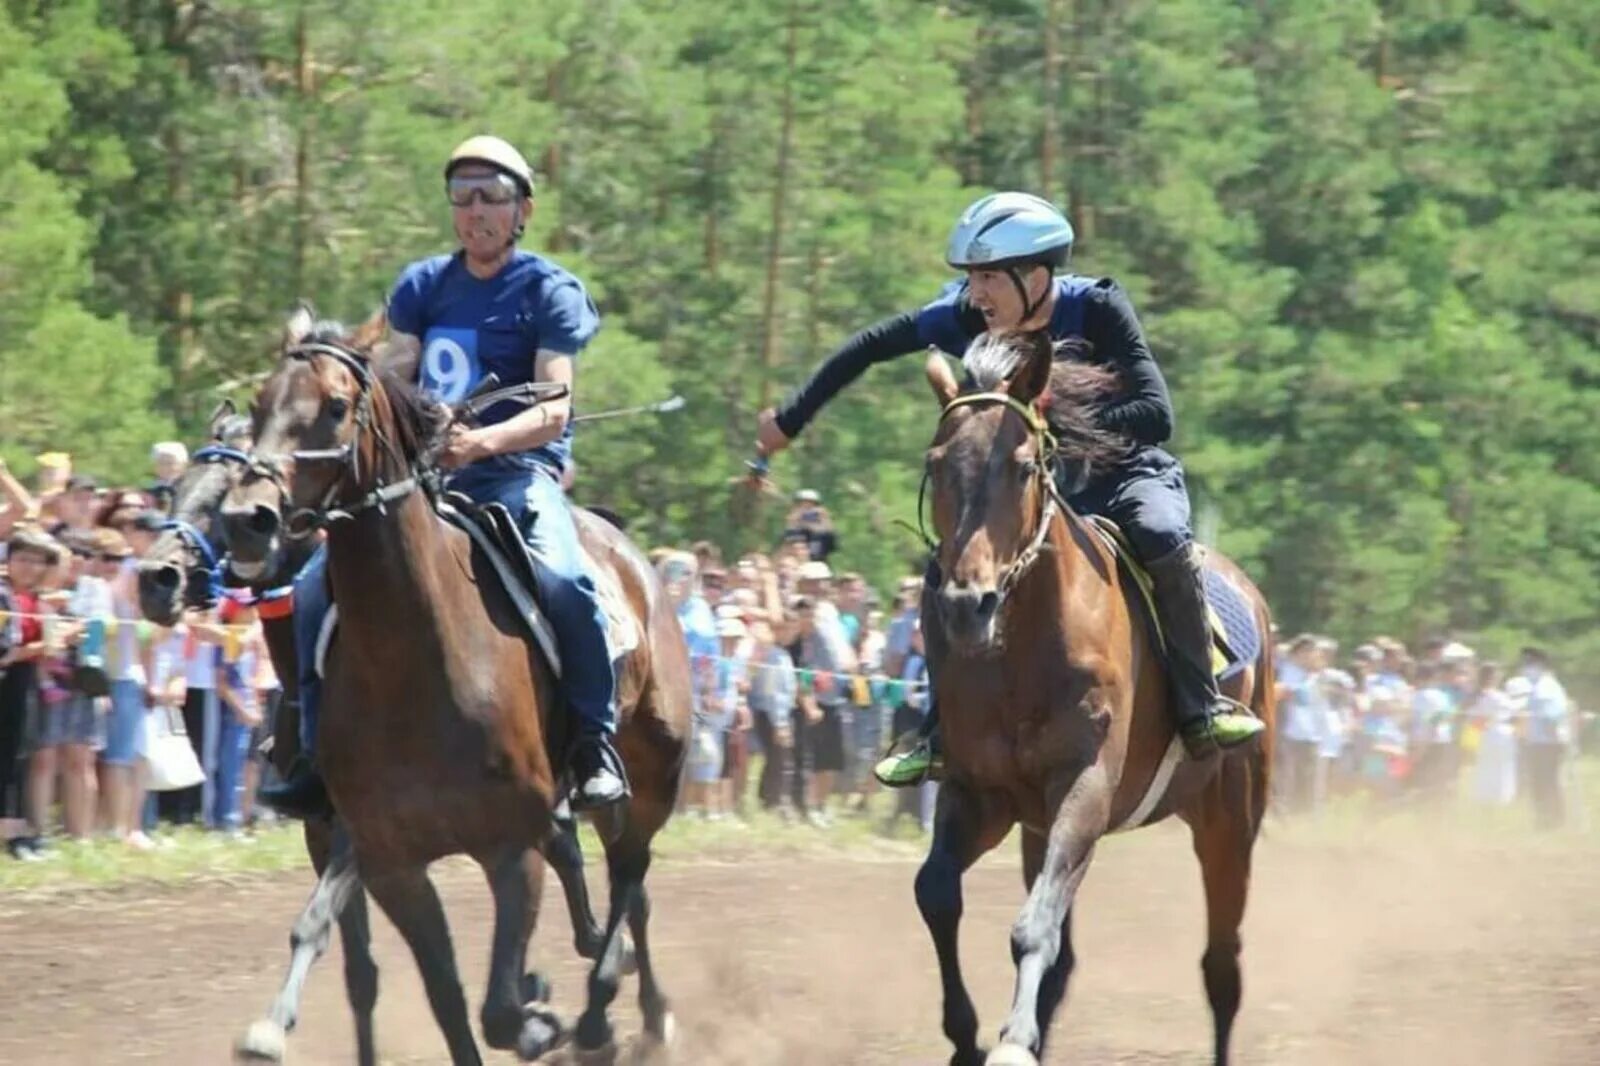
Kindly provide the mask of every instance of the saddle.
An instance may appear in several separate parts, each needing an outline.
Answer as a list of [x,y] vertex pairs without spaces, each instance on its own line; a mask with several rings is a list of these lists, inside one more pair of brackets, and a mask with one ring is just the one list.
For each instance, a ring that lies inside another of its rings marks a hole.
[[[539,569],[514,517],[504,505],[493,503],[481,506],[462,494],[450,492],[435,501],[435,511],[441,518],[465,532],[486,559],[514,604],[527,631],[559,682],[563,672],[558,642],[541,604]],[[639,647],[641,633],[613,570],[600,564],[583,548],[585,571],[594,582],[606,624],[606,635],[610,659],[615,664]],[[324,672],[326,657],[336,631],[338,607],[335,602],[326,616],[317,645],[316,668],[319,675]]]
[[[1254,615],[1244,594],[1221,573],[1203,563],[1202,570],[1212,634],[1212,672],[1219,682],[1229,679],[1253,661],[1261,646],[1261,635]],[[1139,603],[1154,644],[1164,659],[1166,655],[1166,642],[1156,607],[1153,579],[1140,562],[1125,534],[1113,520],[1099,515],[1085,515],[1086,520],[1115,556],[1124,587],[1131,586],[1136,595],[1129,596]]]

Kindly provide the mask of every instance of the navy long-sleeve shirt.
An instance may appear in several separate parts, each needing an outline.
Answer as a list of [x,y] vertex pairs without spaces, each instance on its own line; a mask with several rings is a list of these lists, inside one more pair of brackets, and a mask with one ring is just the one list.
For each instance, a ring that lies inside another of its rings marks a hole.
[[[1168,388],[1125,291],[1113,280],[1068,275],[1057,278],[1058,292],[1049,327],[1054,339],[1080,335],[1094,347],[1090,359],[1114,369],[1120,382],[1117,396],[1103,405],[1099,416],[1104,428],[1120,433],[1139,446],[1159,446],[1173,435],[1174,419]],[[972,340],[985,331],[983,315],[970,304],[965,280],[949,284],[939,298],[920,309],[896,315],[858,332],[796,389],[777,412],[777,425],[790,439],[796,437],[830,399],[875,364],[933,346],[959,358]]]

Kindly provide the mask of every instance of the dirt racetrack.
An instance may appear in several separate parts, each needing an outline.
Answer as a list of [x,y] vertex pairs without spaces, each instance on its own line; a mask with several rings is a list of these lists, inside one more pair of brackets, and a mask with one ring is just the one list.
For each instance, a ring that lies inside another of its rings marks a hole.
[[[1262,842],[1245,933],[1246,993],[1235,1048],[1246,1063],[1572,1064],[1600,1062],[1600,871],[1593,846],[1574,838],[1442,841],[1419,826],[1404,833],[1328,835],[1288,826]],[[657,957],[680,1024],[677,1063],[871,1064],[944,1062],[948,1052],[938,1029],[938,986],[932,952],[910,897],[915,860],[901,848],[890,858],[725,852],[722,859],[665,858],[654,872]],[[111,890],[0,905],[0,1064],[225,1063],[234,1039],[268,1004],[283,970],[288,927],[310,887],[304,872],[233,884]],[[1209,1022],[1199,978],[1202,904],[1197,872],[1181,826],[1164,826],[1107,843],[1086,882],[1075,917],[1079,965],[1046,1061],[1057,1063],[1198,1063],[1207,1061]],[[1012,986],[1006,931],[1022,897],[1013,846],[1007,845],[968,877],[963,945],[968,976],[988,1040],[998,1029]],[[374,925],[381,986],[376,1025],[384,1062],[441,1063],[445,1055],[408,954],[383,918]],[[336,945],[311,978],[301,1024],[290,1040],[290,1062],[307,1065],[351,1062],[353,1046]],[[434,872],[447,903],[474,1019],[487,966],[488,893],[474,868],[448,863]],[[552,881],[532,959],[550,968],[564,1013],[579,1003],[583,974],[570,955],[566,915]],[[622,1032],[638,1029],[631,980],[619,1001]]]

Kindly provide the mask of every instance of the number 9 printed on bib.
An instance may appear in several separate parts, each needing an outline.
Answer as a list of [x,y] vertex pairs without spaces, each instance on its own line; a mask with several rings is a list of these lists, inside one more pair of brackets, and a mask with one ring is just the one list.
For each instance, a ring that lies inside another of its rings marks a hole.
[[445,404],[456,404],[467,396],[480,379],[481,373],[477,350],[477,330],[437,326],[427,331],[421,364],[420,383],[424,390]]

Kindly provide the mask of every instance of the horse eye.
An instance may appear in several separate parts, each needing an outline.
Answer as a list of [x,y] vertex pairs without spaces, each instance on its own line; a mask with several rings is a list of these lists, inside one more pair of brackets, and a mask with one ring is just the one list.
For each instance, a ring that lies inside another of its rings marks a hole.
[[330,418],[335,421],[342,421],[350,409],[348,401],[342,398],[336,397],[329,400],[327,404],[327,412]]

